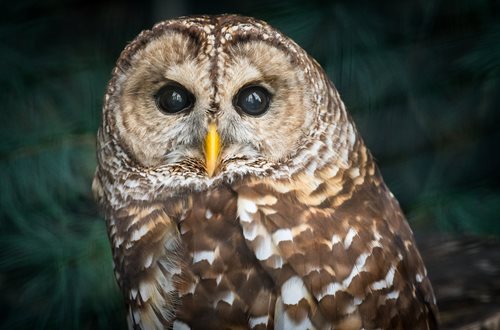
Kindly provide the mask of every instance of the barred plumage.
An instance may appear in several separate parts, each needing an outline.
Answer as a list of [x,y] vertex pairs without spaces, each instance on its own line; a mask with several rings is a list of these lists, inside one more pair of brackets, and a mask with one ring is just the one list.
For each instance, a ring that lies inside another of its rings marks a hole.
[[[181,18],[163,22],[140,34],[122,53],[116,64],[105,98],[102,124],[98,136],[98,164],[93,189],[106,217],[117,279],[129,308],[129,325],[136,329],[220,329],[224,328],[287,329],[436,328],[437,313],[434,295],[411,231],[394,197],[389,191],[335,89],[319,65],[292,41],[265,23],[251,18],[232,15]],[[195,100],[188,110],[171,115],[160,112],[155,98],[161,87],[172,82],[189,91]],[[264,115],[253,116],[241,112],[235,99],[245,87],[257,86],[270,94],[270,101]],[[217,129],[222,145],[213,177],[207,167],[204,140],[211,124]]]

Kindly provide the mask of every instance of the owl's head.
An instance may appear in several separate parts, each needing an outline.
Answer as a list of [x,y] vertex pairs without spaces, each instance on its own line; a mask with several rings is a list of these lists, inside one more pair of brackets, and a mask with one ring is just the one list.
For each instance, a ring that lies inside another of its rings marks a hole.
[[[338,95],[320,67],[295,43],[262,21],[233,15],[182,18],[159,23],[151,30],[142,32],[122,53],[113,72],[105,100],[101,145],[108,143],[116,143],[128,165],[157,171],[164,170],[173,175],[177,173],[204,178],[223,176],[229,172],[253,172],[278,171],[306,165],[314,157],[315,161],[326,162],[335,156],[340,157],[348,139],[353,139],[355,134]],[[345,138],[341,138],[343,133],[348,133]]]

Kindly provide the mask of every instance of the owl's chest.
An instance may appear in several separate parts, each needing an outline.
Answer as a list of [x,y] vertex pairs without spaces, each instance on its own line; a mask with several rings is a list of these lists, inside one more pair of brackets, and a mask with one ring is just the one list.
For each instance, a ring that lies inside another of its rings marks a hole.
[[[194,195],[192,201],[192,208],[187,215],[179,224],[184,256],[183,265],[183,282],[179,284],[179,290],[181,301],[177,314],[178,318],[188,320],[197,319],[202,321],[205,329],[209,323],[216,327],[218,322],[234,320],[246,320],[245,314],[263,289],[268,289],[272,287],[272,282],[268,275],[263,271],[251,250],[246,245],[242,230],[237,218],[237,194],[228,187],[221,187],[206,193]],[[270,301],[266,301],[266,307]]]

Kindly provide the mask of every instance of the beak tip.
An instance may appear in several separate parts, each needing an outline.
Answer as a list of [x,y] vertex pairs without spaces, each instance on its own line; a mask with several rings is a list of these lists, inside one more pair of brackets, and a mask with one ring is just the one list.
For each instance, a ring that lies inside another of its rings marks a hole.
[[209,177],[213,177],[214,171],[213,169],[208,169],[207,167],[206,172],[208,176]]

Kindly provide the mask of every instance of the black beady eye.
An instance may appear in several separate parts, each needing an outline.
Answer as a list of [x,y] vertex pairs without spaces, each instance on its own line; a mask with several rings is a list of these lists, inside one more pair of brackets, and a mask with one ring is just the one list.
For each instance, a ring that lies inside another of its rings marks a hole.
[[162,112],[169,114],[174,114],[190,108],[191,108],[194,102],[194,96],[182,86],[173,82],[162,87],[155,95],[156,103]]
[[249,115],[254,116],[258,116],[263,114],[268,110],[271,97],[270,93],[264,88],[260,86],[249,86],[241,89],[236,96],[235,105],[239,109]]

